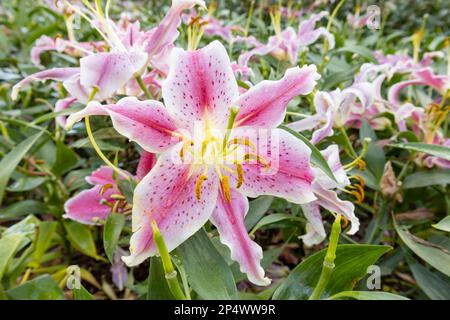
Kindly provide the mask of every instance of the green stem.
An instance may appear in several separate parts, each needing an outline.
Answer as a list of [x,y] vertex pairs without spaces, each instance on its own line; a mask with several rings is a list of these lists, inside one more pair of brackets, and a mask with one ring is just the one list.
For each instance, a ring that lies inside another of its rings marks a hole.
[[328,283],[334,268],[335,267],[334,262],[336,258],[336,250],[338,245],[339,237],[341,230],[341,215],[337,215],[332,227],[330,238],[328,246],[327,252],[324,259],[323,266],[319,280],[310,297],[309,296],[309,300],[319,300],[326,287]]
[[253,0],[251,3],[250,9],[248,15],[245,28],[245,37],[247,37],[251,21],[254,9],[255,1]]
[[358,156],[354,149],[348,136],[345,129],[343,127],[339,127],[339,131],[341,132],[343,136],[349,152],[349,155],[354,158],[357,158]]
[[151,94],[148,90],[148,89],[145,85],[140,75],[138,76],[135,77],[135,78],[139,86],[144,93],[147,99],[151,99],[153,98]]
[[[101,150],[96,141],[93,134],[90,123],[89,116],[85,116],[85,124],[88,137],[94,149],[100,158],[115,172],[123,177],[127,180],[131,179],[130,178],[127,174],[113,164],[104,154]],[[98,87],[94,87],[88,98],[87,104],[88,103],[94,99],[95,95],[98,91]]]
[[237,115],[238,114],[240,109],[237,107],[231,107],[230,112],[230,114],[227,125],[227,130],[224,137],[223,142],[223,150],[227,149],[226,148],[227,143],[231,133],[231,131],[234,125]]
[[186,300],[186,297],[182,291],[177,278],[177,273],[173,266],[168,250],[162,235],[157,225],[156,221],[152,218],[151,224],[153,232],[153,239],[158,249],[159,255],[160,255],[165,273],[165,277],[167,281],[170,290],[174,297],[178,300]]
[[[332,13],[328,22],[326,30],[329,32],[330,30],[335,17],[337,14],[339,10],[345,2],[345,0],[341,0],[335,8]],[[324,44],[324,56],[328,51],[328,42],[326,38],[325,37]]]

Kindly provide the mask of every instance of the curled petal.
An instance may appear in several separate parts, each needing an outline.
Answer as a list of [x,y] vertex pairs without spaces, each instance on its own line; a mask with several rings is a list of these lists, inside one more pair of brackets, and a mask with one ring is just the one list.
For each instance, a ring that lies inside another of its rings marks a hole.
[[325,115],[324,120],[325,120],[324,124],[313,133],[311,141],[312,144],[316,144],[318,143],[325,138],[333,135],[333,127],[334,121],[333,117],[334,113],[332,112],[327,112]]
[[[54,110],[55,112],[59,112],[67,109],[68,108],[77,101],[77,99],[73,97],[69,97],[67,98],[58,100],[55,105],[55,109]],[[66,128],[66,116],[64,116],[60,115],[55,118],[56,123],[62,128]]]
[[51,51],[55,50],[60,51],[60,52],[64,50],[64,46],[60,44],[55,40],[47,36],[43,35],[38,39],[36,40],[35,44],[31,50],[31,60],[33,64],[37,66],[41,66],[40,61],[40,54],[47,51]]
[[326,160],[336,179],[337,183],[333,180],[330,179],[327,175],[322,173],[320,176],[316,173],[316,179],[320,184],[320,185],[329,189],[340,187],[344,187],[350,184],[347,174],[340,160],[338,145],[334,144],[329,146],[324,150],[320,151],[325,159]]
[[424,68],[414,72],[414,79],[400,82],[391,87],[388,93],[388,100],[394,107],[396,109],[399,107],[400,103],[399,101],[400,91],[406,87],[413,85],[425,85],[429,86],[433,88],[437,91],[441,93],[445,92],[450,86],[450,77],[442,75],[438,75],[434,74],[430,68]]
[[159,54],[166,47],[172,45],[179,35],[178,28],[181,23],[181,15],[183,11],[191,8],[196,5],[206,8],[205,2],[201,0],[173,0],[172,5],[166,15],[157,27],[149,31],[149,37],[146,52],[151,56]]
[[11,96],[12,100],[16,100],[19,92],[21,89],[23,87],[34,81],[43,81],[47,80],[64,81],[68,79],[74,75],[80,72],[80,68],[54,68],[38,72],[28,76],[15,85],[12,90]]
[[209,170],[210,173],[200,187],[200,200],[196,196],[196,188],[198,179],[203,173],[186,164],[182,164],[180,159],[173,159],[179,152],[182,146],[179,144],[160,156],[154,168],[143,179],[136,188],[134,194],[132,224],[133,234],[130,241],[130,256],[121,258],[127,265],[132,266],[139,264],[148,257],[157,254],[157,249],[153,240],[153,234],[151,226],[151,219],[155,220],[163,236],[169,252],[175,248],[201,228],[210,217],[216,204],[218,192],[218,180],[214,170]]
[[144,150],[143,149],[141,155],[136,172],[136,178],[139,182],[141,180],[148,174],[155,164],[157,160],[156,155],[153,153],[148,152]]
[[92,188],[81,192],[67,201],[64,206],[65,212],[64,217],[85,224],[96,224],[106,219],[111,211],[110,207],[102,203],[102,201],[110,199],[111,194],[116,190],[112,189],[105,190],[107,191],[102,194],[102,185],[96,185]]
[[264,270],[259,263],[263,256],[262,248],[257,244],[251,240],[247,232],[244,222],[244,217],[248,210],[248,202],[247,198],[235,190],[230,189],[231,201],[226,200],[222,190],[220,191],[216,207],[210,220],[216,226],[220,236],[220,241],[230,248],[232,260],[238,262],[240,266],[241,272],[246,273],[249,280],[253,283],[262,286],[270,285],[270,279],[264,276]]
[[318,199],[317,202],[319,205],[328,210],[342,215],[348,219],[351,223],[351,228],[347,233],[351,235],[356,233],[359,229],[359,222],[358,218],[354,215],[354,206],[351,202],[347,201],[340,200],[337,196],[336,191],[328,190],[315,183],[313,185],[314,193]]
[[71,96],[75,97],[81,103],[86,104],[88,100],[90,94],[89,90],[81,85],[80,80],[80,74],[78,73],[63,82],[63,86]]
[[96,86],[99,90],[95,97],[96,99],[101,100],[111,97],[116,91],[120,89],[135,75],[141,72],[145,66],[147,61],[147,54],[140,52],[117,52],[113,53],[99,53],[90,55],[80,60],[80,81],[82,86],[86,88],[90,92]]
[[321,217],[319,205],[318,205],[317,201],[313,201],[313,202],[301,205],[303,213],[308,221],[306,225],[306,229],[307,233],[298,238],[301,238],[306,246],[311,246],[316,245],[322,242],[326,238],[326,234]]
[[322,114],[315,114],[305,118],[291,123],[287,125],[287,126],[293,130],[300,132],[313,129],[317,126],[323,121],[324,121],[324,118]]
[[225,128],[227,121],[231,104],[235,101],[239,94],[237,85],[228,55],[226,50],[220,42],[215,41],[203,48],[195,51],[185,51],[176,47],[173,51],[171,59],[171,68],[166,80],[163,85],[162,90],[166,107],[170,114],[180,123],[181,127],[191,130],[193,129],[195,121],[202,121],[205,116],[209,118],[220,127]]
[[111,184],[114,186],[116,185],[116,181],[114,179],[113,175],[113,171],[110,167],[106,166],[102,166],[98,168],[98,169],[91,173],[91,175],[86,177],[85,179],[89,184],[94,185],[99,185],[103,186],[107,184]]
[[334,48],[335,43],[334,36],[325,29],[326,28],[321,27],[317,29],[314,29],[317,22],[329,14],[327,13],[329,12],[323,11],[318,14],[312,15],[309,19],[304,21],[300,23],[297,35],[300,46],[307,46],[317,41],[318,38],[322,36],[326,38],[328,42],[330,49]]
[[284,118],[287,105],[295,96],[309,94],[316,84],[320,76],[316,71],[314,64],[300,68],[296,67],[288,69],[283,78],[277,81],[263,81],[259,83],[240,96],[236,103],[240,108],[236,121],[239,126],[275,127],[282,123]]
[[246,67],[251,58],[256,55],[261,56],[263,56],[275,51],[280,48],[280,42],[278,38],[276,37],[270,37],[268,43],[266,44],[256,43],[252,43],[256,46],[253,49],[240,55],[238,59],[238,62],[240,66],[244,66]]

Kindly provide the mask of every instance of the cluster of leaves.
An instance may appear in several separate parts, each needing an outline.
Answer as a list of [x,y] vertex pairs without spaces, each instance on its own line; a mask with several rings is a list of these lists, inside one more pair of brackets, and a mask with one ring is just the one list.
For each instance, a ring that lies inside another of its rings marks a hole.
[[[9,97],[11,86],[25,75],[37,70],[29,61],[29,49],[40,35],[54,35],[66,33],[62,17],[35,1],[23,0],[2,1],[0,11],[0,299],[102,299],[106,298],[155,299],[173,298],[164,278],[164,272],[160,259],[156,257],[136,268],[130,270],[123,290],[112,284],[110,269],[115,267],[114,250],[128,247],[131,228],[129,219],[119,214],[110,215],[102,228],[87,226],[63,218],[64,204],[71,195],[87,187],[84,177],[101,164],[80,126],[68,133],[55,125],[54,118],[74,111],[53,112],[53,106],[59,95],[49,86],[38,85],[28,88],[16,104]],[[410,143],[381,147],[378,141],[390,137],[390,131],[375,133],[366,123],[358,130],[349,130],[348,135],[353,139],[372,138],[365,159],[367,170],[360,172],[366,182],[366,200],[357,206],[356,214],[362,222],[358,236],[351,238],[342,234],[336,253],[335,269],[322,297],[334,299],[398,299],[405,297],[416,299],[450,299],[450,210],[449,189],[450,175],[448,171],[419,169],[409,160],[414,152],[438,153],[449,158],[449,149],[432,149],[429,145],[418,144],[412,132],[403,135]],[[317,283],[326,250],[326,244],[307,249],[297,237],[304,232],[305,222],[300,207],[272,197],[262,197],[252,201],[245,222],[248,231],[256,237],[265,250],[262,264],[275,283],[267,289],[262,290],[247,283],[237,264],[231,261],[228,249],[221,244],[215,231],[207,226],[181,245],[172,256],[187,296],[193,299],[308,299]],[[348,84],[363,62],[374,61],[373,50],[380,49],[387,53],[409,46],[412,31],[420,27],[421,20],[412,6],[402,6],[388,15],[381,31],[351,30],[345,22],[345,15],[354,5],[349,1],[336,18],[333,27],[337,45],[329,54],[329,63],[321,72],[320,88],[326,90]],[[116,156],[122,168],[134,172],[138,152],[112,129],[107,119],[96,119],[94,125],[100,148],[111,157]],[[443,48],[445,36],[440,33],[448,16],[441,11],[442,5],[432,0],[434,10],[430,15],[431,26],[427,32],[422,46],[428,50]],[[162,1],[144,1],[122,4],[145,24],[152,25],[161,17],[168,4]],[[216,14],[219,19],[244,26],[250,2],[226,0]],[[262,8],[268,4],[257,2],[250,26],[251,34],[263,40],[273,33],[269,25],[269,18]],[[386,161],[391,161],[401,186],[398,193],[404,201],[382,194],[382,184]],[[288,66],[265,56],[252,80],[279,78]],[[382,291],[366,291],[367,268],[375,263],[381,268]],[[75,61],[61,53],[45,53],[42,57],[42,64],[56,66]],[[77,265],[83,286],[72,290],[65,285],[75,274],[68,272],[71,265]],[[307,108],[310,101],[297,99],[289,107],[289,111],[300,112]],[[305,58],[306,62],[321,65],[321,52],[312,50]],[[95,39],[93,31],[82,24],[79,32],[80,40]],[[338,133],[332,139],[345,148],[342,136]],[[236,45],[230,54],[237,54],[240,48]],[[424,6],[430,1],[416,1]],[[390,117],[392,128],[397,125]],[[117,14],[123,9],[115,7]],[[325,220],[331,221],[331,213]],[[331,224],[326,222],[328,232]]]

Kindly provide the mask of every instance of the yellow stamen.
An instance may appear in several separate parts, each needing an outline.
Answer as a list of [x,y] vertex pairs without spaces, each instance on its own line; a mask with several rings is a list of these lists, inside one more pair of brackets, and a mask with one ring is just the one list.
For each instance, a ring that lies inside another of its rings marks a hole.
[[109,183],[104,185],[103,185],[100,191],[100,195],[104,195],[104,194],[108,189],[113,188],[113,185]]
[[225,198],[228,202],[231,202],[231,196],[228,179],[228,176],[223,176],[221,180],[221,184],[222,188]]
[[250,147],[254,152],[256,150],[256,148],[252,142],[247,138],[233,138],[228,142],[228,146],[235,145],[242,145]]
[[249,161],[250,159],[255,160],[263,165],[266,169],[270,167],[270,165],[265,159],[260,156],[256,154],[250,153],[244,155],[244,161]]
[[237,183],[236,188],[240,188],[244,181],[244,176],[242,166],[241,164],[237,164],[236,162],[236,168],[238,179]]
[[348,226],[349,222],[349,221],[345,216],[341,216],[343,224],[342,227],[344,228]]
[[196,183],[195,192],[197,200],[200,200],[201,198],[201,193],[202,185],[205,180],[207,180],[207,176],[204,174],[202,174],[198,179]]

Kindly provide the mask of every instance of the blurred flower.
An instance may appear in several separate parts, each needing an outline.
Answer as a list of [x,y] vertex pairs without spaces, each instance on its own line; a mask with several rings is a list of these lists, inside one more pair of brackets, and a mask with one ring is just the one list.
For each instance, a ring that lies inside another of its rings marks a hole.
[[113,262],[113,263],[110,269],[112,276],[112,280],[115,286],[121,291],[124,289],[126,284],[128,280],[128,271],[126,266],[120,258],[126,254],[124,250],[119,247],[114,253]]
[[[94,187],[83,191],[68,200],[64,205],[65,213],[64,217],[77,221],[84,224],[98,224],[104,221],[111,212],[122,212],[130,208],[121,192],[117,183],[117,179],[123,180],[123,177],[115,178],[112,169],[104,165],[89,175],[85,180]],[[154,154],[148,153],[144,151],[138,165],[136,180],[140,180],[148,173],[155,163],[156,159]],[[129,174],[130,178],[133,175]]]
[[339,150],[337,145],[331,145],[321,152],[324,157],[327,161],[337,181],[333,180],[321,170],[317,168],[313,168],[315,177],[312,185],[313,191],[317,198],[315,201],[301,205],[304,214],[307,220],[306,229],[306,234],[300,237],[307,246],[315,245],[320,243],[325,239],[326,235],[320,212],[320,206],[331,212],[342,215],[351,222],[351,227],[347,234],[355,234],[359,228],[359,221],[354,212],[354,205],[348,201],[343,201],[338,198],[335,189],[341,189],[350,185],[350,181],[345,170],[340,161],[339,154]]
[[[280,22],[275,13],[273,20],[274,27],[276,31],[276,35],[269,37],[267,44],[262,44],[252,37],[245,40],[249,45],[253,45],[255,48],[245,53],[240,56],[238,62],[240,66],[247,66],[251,58],[256,55],[260,55],[261,56],[269,54],[280,60],[289,60],[292,65],[297,65],[298,53],[308,46],[317,41],[319,37],[324,37],[327,39],[330,49],[335,47],[334,36],[323,27],[315,28],[316,23],[324,17],[328,15],[328,12],[324,11],[320,13],[312,15],[309,19],[301,22],[296,33],[292,27],[287,27],[285,30],[281,31]],[[239,39],[239,41],[244,41],[244,39]]]
[[[292,123],[287,126],[294,130],[299,131],[315,129],[311,140],[312,144],[316,144],[326,137],[333,135],[333,128],[350,126],[359,127],[362,119],[375,115],[383,109],[381,94],[381,84],[384,80],[384,76],[380,76],[372,82],[356,82],[351,86],[343,90],[337,89],[331,92],[319,91],[314,95],[314,104],[316,113],[301,120]],[[375,127],[379,124],[377,121],[370,123]]]
[[[57,68],[45,70],[28,76],[14,86],[11,95],[12,99],[16,100],[20,89],[34,81],[54,80],[62,82],[69,95],[65,101],[60,102],[59,109],[68,107],[73,97],[78,102],[85,104],[94,88],[96,88],[94,99],[101,101],[109,98],[118,93],[126,93],[125,85],[129,84],[134,85],[132,79],[146,73],[146,67],[149,62],[163,72],[167,71],[166,57],[173,48],[173,43],[179,35],[177,29],[181,21],[181,14],[183,10],[188,9],[197,4],[205,6],[202,0],[173,0],[171,8],[158,26],[147,32],[140,31],[139,23],[127,23],[123,22],[118,25],[114,24],[108,17],[108,12],[104,13],[101,8],[83,7],[64,1],[65,5],[76,13],[82,16],[102,35],[104,43],[109,47],[109,52],[88,52],[88,45],[79,43],[73,39],[69,41],[57,40],[53,42],[48,38],[42,38],[32,52],[35,62],[38,62],[38,55],[52,46],[56,49],[63,50],[70,47],[82,51],[86,56],[80,59],[80,67],[68,68]],[[126,30],[121,30],[119,26],[124,26]],[[89,49],[97,48],[93,45]]]

